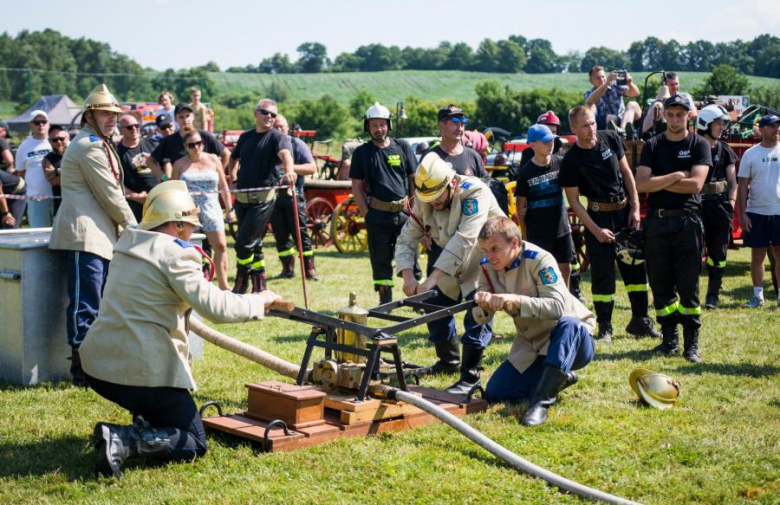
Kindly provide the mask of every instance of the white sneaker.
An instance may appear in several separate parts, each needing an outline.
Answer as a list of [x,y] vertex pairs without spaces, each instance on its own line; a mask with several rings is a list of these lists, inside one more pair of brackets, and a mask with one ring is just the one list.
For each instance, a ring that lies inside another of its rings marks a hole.
[[752,309],[759,308],[763,307],[764,303],[764,299],[756,296],[753,296],[748,302],[743,305],[743,308],[750,308]]

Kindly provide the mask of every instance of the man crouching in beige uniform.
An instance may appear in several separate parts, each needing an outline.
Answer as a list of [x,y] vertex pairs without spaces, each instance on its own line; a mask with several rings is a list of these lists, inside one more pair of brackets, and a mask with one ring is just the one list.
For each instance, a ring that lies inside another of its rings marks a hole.
[[148,194],[139,228],[128,228],[117,242],[98,316],[90,328],[80,349],[81,360],[88,384],[98,394],[128,410],[136,417],[133,426],[122,426],[100,422],[94,427],[93,442],[98,452],[96,472],[121,477],[121,465],[126,458],[153,458],[159,460],[188,460],[204,455],[207,449],[204,428],[189,390],[196,387],[189,365],[188,320],[192,309],[210,320],[222,323],[262,319],[265,307],[280,298],[270,291],[249,295],[238,295],[219,289],[203,277],[200,252],[187,241],[198,223],[198,210],[183,181],[168,181],[157,186]]

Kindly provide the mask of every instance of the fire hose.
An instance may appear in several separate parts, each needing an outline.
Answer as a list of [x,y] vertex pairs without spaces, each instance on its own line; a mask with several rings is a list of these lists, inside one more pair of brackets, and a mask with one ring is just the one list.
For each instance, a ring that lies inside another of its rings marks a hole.
[[[518,470],[527,473],[561,489],[585,498],[613,504],[635,504],[638,503],[572,481],[532,463],[512,452],[445,410],[426,400],[413,394],[388,386],[383,385],[371,387],[371,392],[378,396],[408,403],[434,416],[489,452]],[[217,346],[239,355],[290,378],[296,379],[300,367],[276,356],[227,336],[211,328],[196,320],[190,319],[190,329],[197,335]],[[268,308],[289,311],[289,302],[276,302]]]

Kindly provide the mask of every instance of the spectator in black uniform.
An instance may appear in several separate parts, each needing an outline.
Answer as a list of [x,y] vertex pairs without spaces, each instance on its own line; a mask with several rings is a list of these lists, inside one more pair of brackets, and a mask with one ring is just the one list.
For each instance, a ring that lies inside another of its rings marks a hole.
[[[572,109],[569,115],[571,129],[577,136],[577,140],[564,156],[560,179],[570,205],[585,227],[585,242],[592,269],[592,296],[598,324],[597,340],[607,343],[611,342],[613,332],[612,323],[616,283],[615,272],[615,234],[626,228],[638,229],[640,221],[639,202],[634,176],[627,163],[623,141],[615,131],[597,131],[595,115],[589,107],[580,105]],[[630,264],[618,260],[617,265],[626,288],[631,306],[632,317],[626,329],[627,333],[638,337],[645,336],[660,337],[648,315],[648,294],[647,277],[644,264]],[[580,193],[588,198],[588,211],[579,201]]]
[[70,137],[66,131],[61,126],[53,125],[49,128],[48,139],[53,150],[45,156],[42,163],[45,178],[52,186],[52,193],[54,197],[54,209],[53,214],[56,215],[61,203],[61,188],[60,184],[61,164],[63,157],[65,151],[70,142]]
[[557,262],[564,282],[568,287],[571,265],[575,258],[574,247],[565,204],[559,178],[562,157],[553,155],[554,141],[558,138],[546,125],[532,125],[527,134],[527,141],[534,148],[535,155],[519,172],[515,194],[520,228],[526,240],[551,253]]
[[[406,209],[414,184],[413,179],[417,164],[415,154],[407,141],[388,137],[388,133],[393,129],[389,110],[377,102],[368,109],[364,118],[364,130],[371,136],[371,141],[357,147],[353,153],[349,175],[351,179],[356,204],[365,221],[375,291],[379,293],[380,305],[392,301],[393,275],[392,263],[397,239],[409,216]],[[421,273],[415,263],[415,275],[419,280]]]
[[465,125],[468,124],[469,119],[460,107],[451,104],[440,109],[438,113],[438,124],[441,135],[441,141],[432,145],[430,149],[421,155],[421,159],[429,152],[434,152],[442,159],[451,165],[457,174],[481,178],[488,175],[481,156],[478,152],[471,148],[463,145],[462,140],[465,130]]
[[146,194],[154,187],[160,183],[160,179],[150,170],[148,160],[156,146],[149,140],[141,138],[139,123],[134,116],[129,114],[122,117],[119,122],[119,127],[122,138],[116,147],[124,174],[125,193],[132,193],[134,196],[128,196],[128,203],[137,221],[140,222],[142,218],[143,205],[146,199]]
[[[321,280],[315,268],[311,236],[307,228],[306,203],[304,192],[305,176],[315,174],[317,169],[310,151],[306,144],[301,139],[288,135],[289,129],[288,122],[284,116],[280,114],[276,118],[274,127],[287,137],[291,144],[294,170],[298,177],[296,182],[297,214],[301,236],[301,242],[306,278],[317,281]],[[282,266],[281,278],[293,278],[295,267],[297,240],[294,217],[296,213],[289,190],[279,190],[271,219],[272,232],[275,238],[277,250]]]
[[701,109],[696,122],[697,129],[710,145],[713,165],[708,172],[702,191],[702,220],[704,227],[704,238],[707,254],[708,288],[704,306],[705,309],[715,309],[718,304],[720,291],[725,270],[728,247],[730,242],[737,188],[736,169],[737,155],[727,143],[719,140],[730,117],[727,111],[719,105],[710,105]]
[[[170,178],[173,163],[187,154],[183,138],[186,133],[195,129],[193,125],[194,114],[190,105],[182,102],[176,106],[174,116],[179,126],[178,131],[163,138],[151,154],[150,168],[163,180]],[[204,153],[214,154],[220,157],[224,168],[226,167],[230,157],[230,152],[216,138],[213,134],[205,130],[198,130],[204,144],[203,149]]]
[[646,262],[650,284],[653,292],[657,318],[662,330],[663,342],[655,350],[666,355],[679,353],[678,323],[683,327],[684,350],[683,355],[688,361],[701,362],[698,347],[699,332],[701,325],[701,308],[699,304],[699,275],[703,242],[701,217],[701,190],[712,162],[709,144],[703,137],[691,134],[687,131],[687,118],[693,106],[686,96],[673,95],[664,102],[664,114],[667,124],[666,132],[650,139],[643,148],[637,174],[637,191],[649,193],[649,208],[644,229]]
[[[288,137],[273,127],[277,114],[277,103],[268,98],[259,100],[254,112],[257,127],[242,133],[238,140],[229,162],[228,171],[238,190],[242,190],[280,185],[294,185],[296,181],[291,145]],[[253,293],[265,291],[267,277],[262,248],[262,241],[274,210],[276,189],[262,189],[250,191],[235,193],[235,208],[239,227],[235,245],[237,264],[236,280],[233,293],[246,294],[250,278]],[[281,176],[277,166],[281,160],[282,165]]]

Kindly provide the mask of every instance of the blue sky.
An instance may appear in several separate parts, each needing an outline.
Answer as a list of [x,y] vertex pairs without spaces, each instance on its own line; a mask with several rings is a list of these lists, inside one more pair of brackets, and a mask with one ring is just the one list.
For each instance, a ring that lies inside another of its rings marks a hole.
[[278,2],[235,0],[222,2],[211,0],[135,0],[102,2],[37,0],[30,2],[17,2],[3,14],[0,29],[14,35],[23,29],[36,30],[51,28],[71,37],[86,37],[109,43],[113,49],[155,69],[192,67],[214,60],[223,68],[253,64],[277,52],[287,53],[295,61],[297,45],[308,41],[324,43],[331,58],[369,43],[405,46],[434,47],[441,41],[465,42],[475,48],[483,38],[503,39],[513,34],[550,40],[558,54],[574,50],[584,51],[595,45],[627,50],[631,42],[653,35],[664,40],[674,38],[683,43],[702,38],[715,42],[739,39],[750,40],[762,32],[780,36],[780,0],[719,0],[678,2],[553,0],[548,1],[404,0],[383,1],[297,0]]

